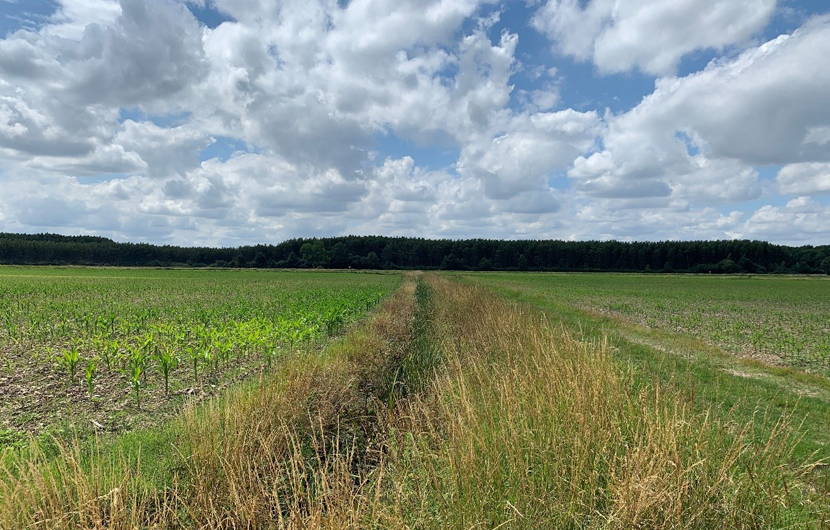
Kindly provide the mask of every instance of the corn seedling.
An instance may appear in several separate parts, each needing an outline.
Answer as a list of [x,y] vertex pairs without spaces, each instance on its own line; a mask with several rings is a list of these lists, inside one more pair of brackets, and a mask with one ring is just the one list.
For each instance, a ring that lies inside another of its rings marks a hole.
[[68,373],[69,379],[69,383],[71,384],[75,382],[76,371],[81,359],[79,343],[75,342],[71,347],[61,352],[57,358],[57,362],[60,367]]
[[85,380],[88,392],[90,397],[92,397],[94,388],[94,379],[96,374],[97,364],[96,359],[89,359],[86,364],[85,369]]
[[107,370],[111,370],[113,362],[117,359],[119,350],[119,341],[116,339],[114,339],[109,341],[105,342],[104,347],[102,350],[101,355],[105,363]]
[[169,395],[169,379],[171,371],[175,369],[178,366],[179,358],[173,354],[172,350],[165,348],[156,354],[156,359],[158,363],[160,372],[163,374],[165,389],[165,394]]
[[202,356],[200,348],[195,346],[187,346],[185,349],[187,353],[190,362],[193,369],[193,373],[194,383],[198,383],[198,366]]

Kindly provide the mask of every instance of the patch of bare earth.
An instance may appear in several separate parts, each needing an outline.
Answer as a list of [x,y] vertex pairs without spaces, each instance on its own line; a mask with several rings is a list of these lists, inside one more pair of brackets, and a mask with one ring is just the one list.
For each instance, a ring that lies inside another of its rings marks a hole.
[[38,434],[56,429],[63,430],[69,429],[120,432],[158,423],[171,416],[187,401],[205,399],[233,383],[253,376],[260,372],[262,363],[259,358],[237,359],[229,369],[200,374],[197,382],[185,362],[170,376],[170,393],[165,395],[163,376],[151,366],[144,381],[145,387],[140,391],[141,403],[140,409],[125,376],[116,365],[109,369],[99,360],[91,396],[86,384],[83,361],[77,368],[74,382],[67,371],[59,369],[53,356],[32,353],[44,350],[41,345],[7,345],[0,350],[0,430]]

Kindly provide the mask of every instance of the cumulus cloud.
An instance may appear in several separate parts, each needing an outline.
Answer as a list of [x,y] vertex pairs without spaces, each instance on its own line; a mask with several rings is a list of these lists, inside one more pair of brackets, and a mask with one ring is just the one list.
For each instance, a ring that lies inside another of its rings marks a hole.
[[[639,69],[662,77],[636,107],[618,113],[576,106],[565,87],[574,77],[560,57],[521,48],[528,27],[507,20],[499,0],[317,0],[309,1],[213,0],[199,5],[222,12],[226,21],[211,29],[197,20],[182,0],[61,0],[43,24],[9,33],[0,45],[0,230],[95,233],[123,239],[211,245],[275,241],[291,237],[351,233],[460,237],[649,239],[757,236],[763,229],[783,241],[788,233],[772,231],[766,219],[805,219],[789,225],[812,238],[824,237],[814,226],[829,213],[820,204],[807,202],[744,212],[728,205],[780,192],[805,197],[827,192],[830,134],[829,70],[817,67],[830,52],[830,20],[816,16],[794,32],[757,46],[751,42],[773,14],[776,1],[744,2],[635,2],[551,0],[526,9],[525,15],[563,54],[594,63],[601,74]],[[683,56],[705,48],[725,52],[705,69],[684,77],[671,76]],[[759,166],[781,166],[775,184],[759,182]]]
[[149,121],[137,122],[133,120],[125,120],[113,140],[115,144],[139,157],[145,165],[148,177],[156,178],[180,175],[199,165],[199,158],[203,149],[215,142],[215,139],[190,125],[184,125],[172,127],[160,127]]
[[778,171],[777,178],[778,187],[782,193],[791,194],[801,194],[806,195],[830,193],[830,163],[798,163],[786,165]]
[[534,27],[548,36],[560,53],[572,56],[579,60],[591,60],[603,74],[625,72],[636,68],[653,75],[673,74],[682,56],[698,50],[707,49],[721,50],[732,45],[745,43],[766,26],[775,12],[776,0],[674,0],[669,2],[658,0],[591,0],[584,5],[577,0],[548,0],[536,13],[533,19]]
[[523,114],[514,116],[507,126],[507,131],[497,137],[469,144],[462,151],[459,161],[460,172],[476,176],[482,180],[488,197],[509,199],[523,192],[543,190],[547,188],[546,180],[554,171],[564,169],[576,155],[586,152],[594,147],[600,121],[595,111],[582,113],[570,109],[562,111],[549,113]]
[[753,212],[746,221],[732,230],[731,235],[736,238],[759,239],[771,239],[790,244],[808,244],[814,241],[827,241],[830,236],[830,208],[822,205],[809,197],[803,196],[788,201],[784,207],[778,206],[766,205]]
[[[80,161],[73,164],[89,169],[97,164],[110,170],[117,169],[118,148],[108,147],[119,128],[120,109],[139,106],[164,112],[181,107],[174,99],[205,74],[200,27],[184,6],[169,0],[160,0],[151,7],[139,0],[124,0],[120,2],[71,0],[64,2],[50,23],[37,32],[21,30],[0,41],[0,112],[0,145],[10,157],[48,156],[92,158],[91,164]],[[136,160],[122,155],[125,171],[136,168]],[[61,169],[71,167],[73,163],[56,162]]]
[[658,79],[654,92],[628,112],[606,117],[607,129],[602,139],[604,149],[588,156],[578,157],[569,173],[578,189],[601,198],[617,195],[647,197],[666,196],[703,202],[740,201],[759,197],[761,192],[754,166],[829,160],[825,132],[830,119],[830,70],[815,68],[830,51],[830,17],[815,17],[791,35],[785,35],[745,52],[734,59],[715,61],[702,71],[680,78],[673,77]]

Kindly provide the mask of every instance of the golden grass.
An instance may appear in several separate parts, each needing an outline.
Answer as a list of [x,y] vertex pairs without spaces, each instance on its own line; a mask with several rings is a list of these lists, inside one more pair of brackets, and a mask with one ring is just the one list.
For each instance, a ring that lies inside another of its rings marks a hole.
[[736,426],[727,415],[695,415],[679,397],[654,388],[640,389],[610,361],[607,344],[577,341],[565,330],[547,322],[540,313],[495,297],[482,290],[436,280],[436,339],[446,358],[446,372],[436,378],[430,391],[404,413],[406,427],[393,439],[388,464],[391,494],[388,498],[400,526],[438,528],[765,528],[785,526],[792,521],[821,524],[822,507],[808,505],[811,500],[800,477],[810,466],[791,466],[790,452],[794,444],[788,424],[778,424],[767,443],[755,444],[750,439],[750,426]]

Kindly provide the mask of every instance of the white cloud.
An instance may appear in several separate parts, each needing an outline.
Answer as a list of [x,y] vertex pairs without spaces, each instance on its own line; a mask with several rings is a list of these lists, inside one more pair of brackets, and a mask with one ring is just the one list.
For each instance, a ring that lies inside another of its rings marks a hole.
[[199,157],[202,150],[216,141],[204,133],[188,125],[167,128],[158,126],[150,122],[136,122],[132,120],[126,120],[112,141],[140,157],[144,163],[149,177],[170,177],[183,174],[199,165]]
[[170,111],[181,107],[175,100],[205,73],[201,41],[201,29],[185,7],[170,0],[160,0],[151,7],[139,0],[122,0],[120,4],[101,0],[71,0],[63,3],[51,23],[38,32],[19,31],[0,41],[0,77],[7,81],[0,83],[0,147],[8,158],[23,160],[40,156],[33,163],[46,167],[48,157],[78,157],[77,161],[55,160],[55,168],[58,172],[77,167],[80,173],[122,171],[130,173],[141,165],[133,155],[120,151],[114,143],[121,108],[140,106],[148,110]]
[[88,26],[95,24],[105,26],[112,24],[122,12],[121,7],[118,0],[59,0],[58,8],[51,18],[50,23],[44,30],[48,35],[72,40],[80,40]]
[[608,74],[628,71],[637,68],[652,75],[664,75],[673,73],[682,57],[697,50],[708,49],[722,50],[731,45],[745,43],[767,25],[775,12],[776,0],[674,0],[670,1],[654,0],[590,0],[583,8],[578,0],[548,0],[537,12],[533,19],[534,26],[551,38],[560,52],[580,60],[592,60],[600,72]]
[[762,207],[755,211],[746,221],[732,230],[731,235],[737,238],[774,240],[782,243],[795,245],[808,244],[817,241],[827,241],[830,237],[830,208],[822,205],[808,197],[799,197],[791,200],[783,207],[768,205]]
[[[371,233],[441,237],[696,239],[759,234],[767,218],[805,219],[769,233],[781,240],[824,237],[814,226],[829,212],[810,201],[751,212],[729,211],[728,204],[781,192],[807,196],[828,191],[830,109],[828,69],[817,67],[830,52],[830,21],[817,16],[796,32],[751,49],[750,40],[768,20],[775,1],[765,0],[748,10],[743,2],[674,3],[593,1],[580,8],[575,1],[546,2],[534,21],[553,36],[563,53],[595,62],[602,73],[637,68],[654,73],[671,73],[682,56],[704,47],[729,52],[693,76],[659,78],[652,93],[624,114],[568,108],[568,68],[520,50],[527,27],[504,20],[495,0],[311,1],[215,0],[212,4],[233,19],[212,29],[199,24],[180,0],[64,0],[50,19],[35,31],[19,31],[0,41],[0,230],[96,233],[122,239],[217,245],[276,241],[295,236]],[[758,165],[781,165],[776,187],[758,183]],[[651,16],[670,31],[649,34]],[[572,188],[554,189],[560,184],[567,173]]]
[[715,62],[702,71],[682,78],[664,78],[657,81],[655,91],[629,112],[606,118],[607,130],[603,136],[604,150],[577,159],[569,173],[578,188],[589,194],[601,197],[620,195],[635,197],[663,196],[702,202],[740,201],[759,197],[761,192],[754,166],[828,160],[830,153],[824,144],[824,133],[830,121],[830,69],[815,68],[830,52],[830,17],[817,17],[792,34],[783,36],[747,51],[734,59]]
[[546,179],[556,170],[564,170],[574,157],[595,147],[595,140],[599,127],[600,120],[595,112],[582,113],[570,109],[562,111],[549,113],[521,114],[513,117],[506,127],[506,132],[492,139],[486,138],[479,142],[468,144],[462,151],[459,161],[459,171],[479,178],[483,181],[488,197],[508,199],[522,192],[543,190],[547,188]]
[[787,165],[780,169],[777,175],[777,181],[780,191],[787,194],[800,194],[809,195],[826,193],[830,193],[830,163],[797,163]]

